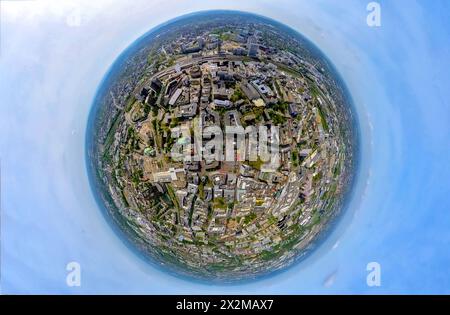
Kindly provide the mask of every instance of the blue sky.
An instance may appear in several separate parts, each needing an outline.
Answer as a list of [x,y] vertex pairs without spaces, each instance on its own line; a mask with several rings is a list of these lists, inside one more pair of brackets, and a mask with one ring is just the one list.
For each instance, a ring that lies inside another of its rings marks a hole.
[[[70,1],[33,0],[1,2],[0,89],[0,152],[2,180],[1,293],[157,293],[161,294],[282,293],[450,293],[450,145],[450,74],[450,36],[449,1],[381,0],[381,27],[371,28],[366,25],[366,1],[219,1],[132,1]],[[273,18],[294,28],[311,40],[330,58],[346,82],[355,102],[362,130],[362,166],[352,203],[341,222],[320,248],[302,263],[275,277],[244,285],[225,286],[197,284],[176,278],[154,269],[129,250],[106,223],[92,196],[86,174],[84,156],[85,128],[90,107],[100,81],[119,54],[136,39],[154,26],[185,13],[210,9],[232,9],[253,12]],[[66,263],[77,260],[81,266],[81,287],[66,286]],[[368,287],[366,265],[373,260],[381,264],[381,287]]]

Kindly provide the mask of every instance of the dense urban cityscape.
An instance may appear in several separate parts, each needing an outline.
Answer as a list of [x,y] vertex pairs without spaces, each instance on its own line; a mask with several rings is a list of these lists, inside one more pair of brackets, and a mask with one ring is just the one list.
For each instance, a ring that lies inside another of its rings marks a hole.
[[[104,94],[97,121],[96,141],[91,155],[101,184],[104,188],[102,197],[112,217],[146,256],[180,274],[215,280],[238,280],[265,274],[289,265],[305,253],[344,205],[346,194],[352,181],[354,162],[354,134],[351,109],[345,94],[324,60],[320,58],[304,39],[263,18],[214,14],[195,19],[186,19],[165,27],[147,42],[136,48],[133,57],[129,56],[119,77]],[[232,138],[233,159],[227,159],[222,144],[213,148],[208,146],[221,132],[224,136],[228,127],[245,131],[243,139]],[[278,149],[269,158],[249,153],[260,151],[261,140],[267,140],[269,147]],[[249,131],[269,129],[267,138]],[[174,158],[174,151],[182,158]]]

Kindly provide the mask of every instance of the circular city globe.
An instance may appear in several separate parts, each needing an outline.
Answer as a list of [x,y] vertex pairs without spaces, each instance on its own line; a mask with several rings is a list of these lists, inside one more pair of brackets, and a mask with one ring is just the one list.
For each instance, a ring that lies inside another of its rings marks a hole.
[[295,31],[273,20],[242,12],[212,11],[183,16],[154,29],[139,39],[118,58],[99,88],[90,118],[87,139],[88,164],[93,190],[107,217],[129,243],[152,262],[176,274],[212,281],[235,281],[257,277],[287,267],[310,251],[344,207],[353,181],[357,139],[352,106],[344,85],[331,64],[315,46]]

